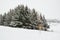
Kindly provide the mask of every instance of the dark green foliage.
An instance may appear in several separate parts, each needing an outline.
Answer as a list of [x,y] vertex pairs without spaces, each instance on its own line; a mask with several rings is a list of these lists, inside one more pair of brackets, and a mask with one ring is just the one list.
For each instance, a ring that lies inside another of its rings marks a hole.
[[[26,5],[24,8],[24,5],[18,5],[18,7],[16,7],[16,8],[11,10],[7,13],[4,13],[3,17],[1,14],[0,17],[1,17],[0,20],[1,18],[0,23],[2,23],[4,25],[8,26],[17,27],[30,29],[36,29],[36,27],[40,22],[40,24],[44,24],[45,29],[47,26],[48,25],[44,16],[42,17],[40,14],[40,20],[39,22],[37,15],[38,17],[38,13],[34,10],[36,9],[31,9],[33,10],[29,9]],[[2,22],[2,20],[3,20],[3,21]]]
[[3,17],[0,13],[0,25],[3,25]]

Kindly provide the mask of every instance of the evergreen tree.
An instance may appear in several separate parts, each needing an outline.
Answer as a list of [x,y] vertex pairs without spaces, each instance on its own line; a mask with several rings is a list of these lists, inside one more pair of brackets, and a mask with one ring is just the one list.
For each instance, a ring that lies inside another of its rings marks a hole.
[[44,26],[46,29],[50,27],[49,26],[45,18],[45,16],[43,16],[43,22]]
[[4,13],[3,18],[3,22],[5,22],[6,13]]
[[[42,24],[44,28],[47,28],[48,26],[47,22],[45,18],[45,17],[40,14],[39,21],[38,19],[37,15],[38,17],[37,13],[38,14],[35,10],[36,9],[31,9],[33,10],[29,9],[26,5],[24,8],[24,5],[18,5],[18,7],[16,7],[16,8],[11,10],[10,8],[10,11],[8,13],[4,13],[3,17],[1,14],[0,17],[0,24],[3,24],[7,26],[17,27],[21,27],[31,29],[36,29],[38,27],[36,27],[39,23],[41,25]],[[40,25],[40,27],[41,27],[41,26]]]
[[3,25],[3,17],[0,13],[0,25]]

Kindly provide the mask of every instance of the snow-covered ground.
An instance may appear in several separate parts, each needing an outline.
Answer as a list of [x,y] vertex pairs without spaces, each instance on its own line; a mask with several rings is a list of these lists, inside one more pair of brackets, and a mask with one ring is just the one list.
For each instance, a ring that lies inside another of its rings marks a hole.
[[60,33],[60,23],[48,23],[50,26],[50,30],[52,30],[52,31]]
[[53,32],[44,31],[36,30],[31,30],[19,28],[14,28],[8,27],[0,26],[0,40],[60,40],[60,25],[56,23],[52,23],[50,24],[51,26],[50,27],[52,31],[53,29]]

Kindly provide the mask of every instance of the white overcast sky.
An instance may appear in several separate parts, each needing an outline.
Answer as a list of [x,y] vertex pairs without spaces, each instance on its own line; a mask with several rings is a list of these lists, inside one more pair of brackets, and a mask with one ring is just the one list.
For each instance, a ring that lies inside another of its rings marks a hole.
[[27,5],[30,9],[35,8],[36,10],[36,11],[40,12],[45,15],[46,18],[49,19],[60,19],[60,0],[0,0],[0,14],[4,14],[4,13],[9,11],[9,9],[13,9],[14,8],[19,4]]

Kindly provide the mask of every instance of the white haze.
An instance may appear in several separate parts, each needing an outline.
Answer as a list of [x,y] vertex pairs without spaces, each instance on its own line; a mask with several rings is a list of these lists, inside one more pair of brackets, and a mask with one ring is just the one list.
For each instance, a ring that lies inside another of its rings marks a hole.
[[30,9],[35,8],[36,10],[36,11],[40,12],[45,15],[46,19],[60,19],[60,0],[0,0],[0,14],[4,14],[4,13],[9,11],[9,9],[13,9],[14,8],[18,5],[22,4],[26,6],[27,5]]

